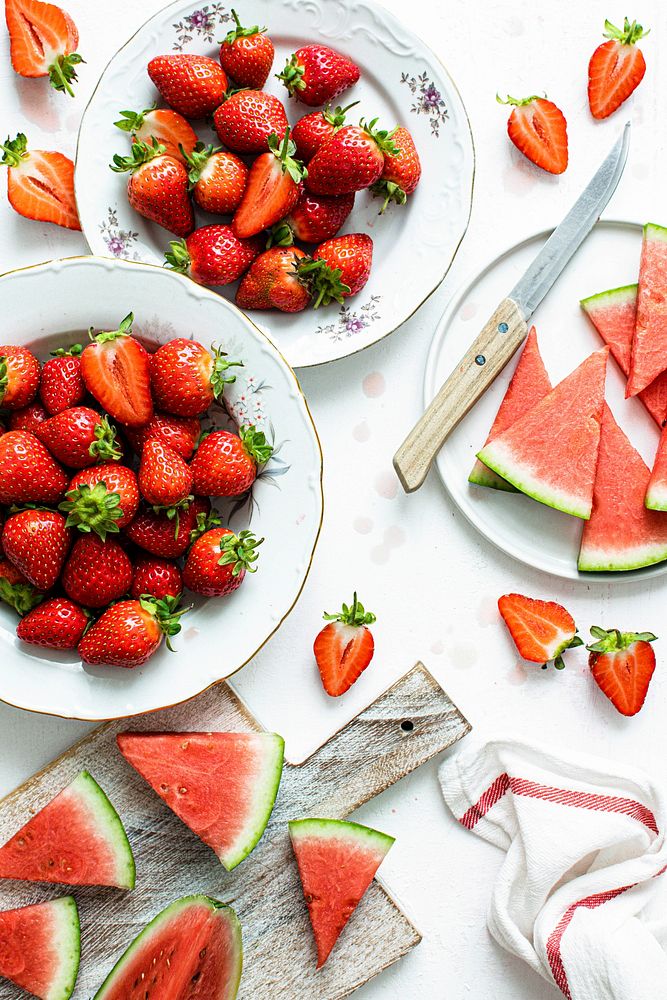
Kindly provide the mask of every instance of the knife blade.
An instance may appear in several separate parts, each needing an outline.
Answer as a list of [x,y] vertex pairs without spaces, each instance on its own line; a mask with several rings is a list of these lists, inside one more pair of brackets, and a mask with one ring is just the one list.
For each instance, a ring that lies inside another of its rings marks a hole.
[[423,483],[435,457],[451,432],[500,373],[527,336],[529,320],[562,271],[595,225],[618,185],[626,163],[630,137],[629,121],[609,153],[587,186],[509,294],[498,306],[474,342],[440,389],[428,408],[395,454],[393,464],[404,490],[409,493],[418,489]]

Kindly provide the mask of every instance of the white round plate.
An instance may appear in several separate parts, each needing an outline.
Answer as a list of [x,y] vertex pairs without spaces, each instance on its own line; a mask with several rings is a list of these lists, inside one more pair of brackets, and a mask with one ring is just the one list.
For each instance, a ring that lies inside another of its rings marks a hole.
[[[644,580],[667,573],[667,563],[622,573],[579,573],[576,566],[583,521],[519,495],[471,485],[467,481],[477,451],[482,447],[516,365],[514,359],[451,435],[437,457],[437,469],[453,501],[481,534],[503,551],[526,564],[561,577],[586,581]],[[533,316],[540,348],[553,385],[557,383],[603,343],[578,304],[582,298],[637,281],[642,235],[640,224],[605,221],[599,222]],[[510,248],[463,285],[450,304],[437,329],[427,360],[423,399],[426,406],[468,348],[498,303],[505,297],[551,234],[544,231]],[[610,356],[606,397],[617,419],[648,465],[652,465],[659,436],[658,429],[638,399],[625,400],[625,378]]]
[[[284,100],[292,123],[312,109],[287,98],[287,91],[272,73],[281,71],[289,54],[306,42],[322,42],[347,53],[362,69],[362,79],[335,103],[361,102],[349,120],[378,117],[385,128],[402,123],[412,131],[423,163],[423,179],[406,207],[391,206],[383,216],[377,215],[381,202],[362,191],[342,232],[366,231],[373,237],[375,262],[369,283],[349,303],[291,314],[262,311],[250,315],[266,330],[294,368],[317,365],[350,355],[382,339],[408,319],[443,280],[466,230],[471,209],[474,162],[472,137],[464,105],[447,71],[423,42],[385,10],[369,0],[242,0],[234,5],[243,23],[267,25],[276,47],[276,60],[265,89]],[[132,211],[126,197],[127,176],[108,169],[114,153],[128,151],[128,137],[112,125],[120,110],[149,108],[159,96],[145,70],[152,56],[184,51],[217,57],[218,45],[229,28],[231,4],[178,1],[149,20],[112,59],[102,76],[84,114],[79,135],[75,181],[82,228],[93,253],[162,265],[171,234]],[[218,143],[217,136],[201,123],[195,123],[201,140]],[[201,214],[198,224],[209,224],[222,218]],[[236,285],[218,291],[233,299]]]
[[[226,523],[237,531],[250,526],[258,537],[264,537],[256,574],[248,575],[237,592],[223,599],[196,599],[173,643],[176,653],[169,653],[164,644],[145,666],[134,669],[83,666],[75,652],[62,653],[20,643],[15,634],[16,615],[4,605],[0,609],[0,699],[18,707],[47,714],[90,720],[126,717],[170,706],[190,698],[241,668],[267,641],[295,605],[308,573],[322,518],[322,458],[317,434],[295,375],[265,336],[236,307],[187,279],[163,269],[130,262],[86,257],[56,260],[0,276],[4,343],[27,344],[43,360],[58,346],[85,335],[86,328],[113,329],[129,311],[135,314],[134,332],[156,345],[178,336],[193,337],[209,347],[214,342],[245,364],[225,393],[226,404],[237,423],[253,423],[274,440],[274,456],[260,473],[248,504],[216,503]],[[228,418],[220,407],[220,422]]]

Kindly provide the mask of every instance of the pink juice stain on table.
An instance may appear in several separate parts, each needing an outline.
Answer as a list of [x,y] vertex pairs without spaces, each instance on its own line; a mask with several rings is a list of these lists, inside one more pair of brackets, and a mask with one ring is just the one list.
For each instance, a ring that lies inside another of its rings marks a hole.
[[362,384],[362,388],[365,395],[370,398],[377,398],[383,395],[385,391],[386,385],[384,377],[381,372],[373,372],[364,377]]

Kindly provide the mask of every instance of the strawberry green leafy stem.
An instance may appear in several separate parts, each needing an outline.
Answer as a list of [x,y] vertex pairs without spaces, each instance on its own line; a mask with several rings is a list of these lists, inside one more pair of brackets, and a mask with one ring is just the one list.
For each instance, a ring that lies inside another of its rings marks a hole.
[[13,140],[8,136],[4,144],[0,144],[0,148],[4,151],[1,163],[11,168],[20,166],[21,162],[29,157],[27,149],[27,139],[26,135],[19,132]]
[[197,516],[195,527],[191,529],[189,537],[189,544],[193,543],[201,536],[214,527],[220,526],[222,522],[216,511],[214,510],[208,513],[200,512]]
[[283,82],[289,93],[290,97],[294,96],[297,91],[301,91],[306,88],[306,84],[303,79],[304,71],[304,66],[299,62],[297,54],[293,53],[288,59],[285,67],[281,73],[276,74],[276,78]]
[[215,147],[198,141],[189,155],[181,144],[179,144],[179,149],[186,162],[188,173],[189,188],[192,189],[198,182],[205,167],[209,160],[213,155],[222,151],[222,147]]
[[327,613],[323,613],[323,618],[328,621],[335,621],[346,625],[359,626],[363,626],[373,624],[376,620],[375,614],[365,611],[364,607],[358,599],[356,590],[353,596],[353,601],[351,607],[343,603],[341,611],[333,614]]
[[594,625],[590,630],[591,634],[597,641],[585,647],[590,651],[603,653],[623,651],[636,642],[656,642],[657,636],[650,632],[642,632],[638,633],[630,632],[623,633],[616,629],[606,630]]
[[144,594],[139,597],[140,606],[155,618],[166,639],[167,648],[172,652],[174,652],[170,639],[181,631],[181,625],[180,620],[181,616],[189,611],[190,607],[179,609],[179,597],[166,597],[162,599],[157,599],[150,595]]
[[68,348],[59,348],[49,353],[54,357],[79,357],[81,354],[83,349],[82,345],[77,343]]
[[303,162],[295,157],[297,147],[290,137],[290,130],[288,126],[281,141],[275,132],[271,133],[267,139],[269,151],[273,153],[281,164],[282,173],[288,173],[294,183],[298,184],[308,176],[308,171]]
[[120,111],[121,118],[113,124],[123,131],[130,133],[137,133],[144,123],[146,115],[154,110],[157,106],[155,102],[153,105],[140,112],[128,110]]
[[224,536],[220,543],[221,556],[218,561],[219,566],[232,565],[232,576],[236,577],[244,570],[251,573],[256,572],[257,567],[253,565],[258,558],[259,554],[255,549],[264,542],[264,538],[257,540],[254,534],[248,530],[244,530],[237,535],[235,534]]
[[107,535],[118,533],[120,529],[117,522],[123,518],[123,511],[120,506],[120,494],[108,490],[104,482],[100,482],[91,487],[87,484],[82,484],[67,493],[66,498],[59,506],[59,510],[67,514],[66,526],[75,528],[84,533],[94,532],[104,541]]
[[99,461],[117,461],[121,459],[122,453],[117,443],[116,436],[116,430],[109,422],[108,418],[104,416],[96,427],[94,433],[95,439],[91,444],[89,448],[89,454]]
[[187,511],[194,499],[194,495],[189,495],[176,503],[168,506],[162,505],[152,505],[153,512],[157,514],[165,514],[168,519],[175,522],[174,538],[177,540],[180,532],[180,513]]
[[342,281],[342,270],[331,268],[323,259],[303,258],[294,262],[297,275],[306,287],[314,300],[313,306],[316,310],[321,305],[327,306],[333,301],[343,304],[344,296],[351,293],[351,288]]
[[76,71],[74,67],[85,62],[81,55],[75,52],[65,55],[60,55],[56,60],[49,68],[49,78],[51,85],[56,91],[68,93],[73,98],[74,92],[71,86],[72,82],[78,79]]
[[273,453],[273,446],[267,440],[264,432],[257,430],[254,425],[247,425],[239,428],[239,434],[245,450],[251,458],[255,461],[257,465],[264,465],[271,457]]
[[359,123],[364,132],[373,139],[385,156],[395,156],[399,154],[401,150],[394,143],[393,138],[399,126],[396,126],[391,130],[375,128],[379,119],[376,117],[368,123],[362,118]]
[[9,377],[7,361],[7,357],[3,355],[4,356],[0,356],[0,405],[2,404],[8,387]]
[[229,31],[223,40],[220,44],[232,45],[239,38],[251,37],[255,35],[265,33],[268,28],[256,25],[249,27],[243,27],[235,10],[232,7],[231,13],[235,23],[235,28]]
[[407,195],[404,189],[400,185],[393,181],[381,179],[371,186],[370,191],[374,197],[380,197],[384,198],[384,202],[380,210],[379,214],[384,214],[391,201],[399,205],[405,205],[407,201]]
[[129,313],[121,322],[117,330],[109,331],[104,331],[96,334],[93,327],[89,328],[88,334],[91,342],[102,344],[102,343],[111,342],[122,337],[131,335],[134,318],[133,313]]
[[602,36],[610,40],[618,41],[622,44],[631,46],[650,33],[650,29],[645,30],[634,20],[631,24],[625,16],[623,30],[615,26],[609,20],[605,20],[605,31]]
[[26,614],[39,604],[43,600],[44,596],[28,583],[23,583],[11,584],[5,577],[0,577],[0,599],[15,609],[18,614],[22,616]]
[[532,95],[526,98],[518,99],[507,95],[505,99],[501,98],[497,92],[496,99],[498,104],[515,107],[519,107],[526,106],[537,100],[547,99],[546,94],[540,95]]
[[346,113],[354,107],[358,105],[360,101],[355,101],[344,107],[338,106],[332,111],[330,104],[321,112],[323,119],[338,131],[346,122]]
[[109,167],[115,172],[135,172],[144,164],[166,152],[166,147],[153,137],[150,142],[134,142],[132,146],[131,154],[127,156],[122,156],[116,153],[113,157],[113,162]]
[[[576,634],[563,648],[559,654],[555,657],[553,662],[556,669],[561,670],[565,668],[565,663],[562,654],[568,649],[579,647],[584,644],[582,639]],[[548,663],[547,663],[542,664],[542,669],[548,669]]]

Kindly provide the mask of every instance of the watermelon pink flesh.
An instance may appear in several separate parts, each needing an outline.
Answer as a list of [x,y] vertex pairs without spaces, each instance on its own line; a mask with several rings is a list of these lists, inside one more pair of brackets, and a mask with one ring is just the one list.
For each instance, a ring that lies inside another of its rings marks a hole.
[[66,788],[39,812],[0,849],[0,877],[72,885],[104,885],[133,889],[135,878],[134,860],[123,826],[110,801],[88,772],[84,771]]
[[513,423],[511,427],[486,445],[478,455],[481,461],[526,494],[547,505],[585,519],[590,517],[604,396],[606,368],[609,349],[605,347],[592,355],[526,414]]
[[652,510],[667,511],[667,426],[662,431],[645,498],[645,506]]
[[289,830],[315,938],[319,968],[325,963],[340,934],[374,877],[377,870],[394,842],[394,838],[362,825],[343,821],[323,819],[305,819],[289,822]]
[[632,348],[631,368],[626,391],[627,398],[633,396],[645,388],[667,369],[667,229],[653,224],[644,226],[644,235],[640,265],[636,323]]
[[41,1000],[68,1000],[74,989],[80,960],[80,930],[77,906],[72,896],[0,913],[0,976],[4,977]]
[[[580,304],[607,345],[620,368],[627,377],[630,371],[633,339],[636,319],[637,285],[635,284],[600,293],[582,300]],[[662,428],[667,412],[667,372],[664,372],[642,391],[638,393],[638,397],[657,424]]]
[[226,905],[204,896],[191,896],[176,901],[160,913],[139,935],[119,960],[93,1000],[233,1000],[237,995],[242,969],[242,950],[241,927],[234,911]]
[[667,559],[667,515],[647,510],[644,501],[650,473],[643,460],[616,422],[609,407],[605,405],[591,519],[584,526],[578,566],[581,571],[624,571],[650,565]]
[[284,741],[279,735],[264,733],[125,733],[118,736],[118,744],[122,754],[184,823],[215,851],[223,865],[230,871],[246,858],[261,838],[272,811],[281,778],[284,758]]
[[[549,393],[552,387],[539,350],[535,328],[531,327],[522,353],[485,443],[490,441],[512,425],[517,419]],[[469,482],[478,485],[498,489],[509,492],[518,492],[515,487],[503,479],[477,459],[469,476]]]

